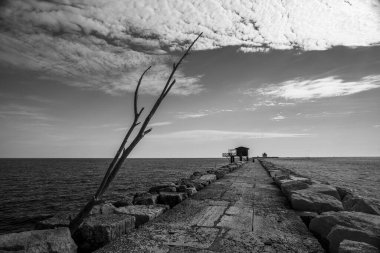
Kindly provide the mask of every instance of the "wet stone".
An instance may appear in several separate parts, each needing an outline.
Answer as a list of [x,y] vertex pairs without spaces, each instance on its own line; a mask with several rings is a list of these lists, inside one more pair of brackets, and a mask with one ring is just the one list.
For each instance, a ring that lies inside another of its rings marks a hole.
[[142,193],[139,193],[135,194],[133,201],[133,204],[136,205],[153,205],[157,203],[158,195],[159,194],[154,194],[146,192]]
[[120,214],[110,214],[108,215],[97,215],[91,216],[83,223],[74,236],[74,238],[78,245],[79,249],[86,252],[95,250],[103,246],[121,236],[127,233],[135,228],[135,217],[130,215]]
[[147,222],[154,219],[155,218],[165,212],[168,208],[167,206],[159,205],[139,205],[133,206],[134,205],[130,206],[118,208],[116,212],[122,214],[126,214],[134,216],[136,219],[135,226],[138,227]]
[[56,228],[58,229],[37,230],[15,233],[0,235],[0,252],[19,252],[38,253],[42,252],[49,253],[77,253],[77,246],[71,236],[70,232],[68,228]]
[[187,198],[187,194],[186,193],[174,192],[161,192],[159,195],[158,199],[158,203],[161,204],[168,205],[172,208],[174,206],[178,204]]

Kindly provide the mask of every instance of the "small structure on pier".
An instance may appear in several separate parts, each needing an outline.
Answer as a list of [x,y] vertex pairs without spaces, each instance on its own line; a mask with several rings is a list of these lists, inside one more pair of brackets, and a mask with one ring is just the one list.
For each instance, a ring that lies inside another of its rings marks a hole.
[[248,160],[248,156],[249,158],[248,152],[249,148],[243,147],[241,146],[235,149],[236,151],[236,157],[237,155],[240,159],[241,162],[244,156],[245,157],[246,157],[247,162]]
[[262,155],[263,158],[267,158],[267,153],[264,152]]
[[235,156],[238,156],[241,162],[243,159],[243,157],[246,157],[247,162],[249,158],[249,154],[248,152],[249,148],[240,146],[234,149],[230,149],[229,148],[228,153],[223,153],[223,157],[230,157],[230,162],[233,163],[235,159],[234,160]]

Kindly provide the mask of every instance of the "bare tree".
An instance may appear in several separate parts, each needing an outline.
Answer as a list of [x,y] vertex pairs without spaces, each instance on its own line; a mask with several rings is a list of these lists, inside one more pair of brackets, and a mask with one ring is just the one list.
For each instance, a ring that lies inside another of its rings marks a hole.
[[173,63],[172,70],[162,91],[149,113],[144,120],[136,135],[127,147],[126,146],[129,138],[137,126],[141,124],[139,119],[145,107],[142,107],[139,111],[137,103],[138,97],[138,92],[143,78],[146,73],[151,67],[149,67],[144,71],[139,80],[134,95],[134,119],[132,124],[126,134],[117,152],[109,166],[103,179],[95,194],[87,203],[74,219],[70,223],[70,230],[72,234],[74,234],[95,205],[101,203],[101,197],[108,188],[122,166],[124,162],[130,153],[143,137],[150,132],[153,128],[146,129],[151,119],[163,100],[171,90],[176,81],[173,77],[176,71],[183,60],[189,53],[192,47],[202,34],[201,32],[197,37],[190,45],[177,63]]

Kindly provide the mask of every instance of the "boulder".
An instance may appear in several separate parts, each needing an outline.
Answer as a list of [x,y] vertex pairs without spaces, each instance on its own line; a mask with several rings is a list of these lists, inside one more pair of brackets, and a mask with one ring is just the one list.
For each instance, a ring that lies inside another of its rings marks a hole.
[[158,195],[159,194],[154,194],[146,192],[142,192],[144,193],[136,193],[133,200],[133,204],[136,205],[153,205],[157,203]]
[[280,185],[284,182],[289,181],[289,176],[287,175],[275,175],[273,178],[273,180],[276,184],[277,185],[280,187],[282,186]]
[[290,174],[289,175],[289,179],[296,181],[300,181],[305,182],[309,184],[313,183],[312,182],[312,180],[308,178],[303,177]]
[[338,253],[340,243],[344,240],[354,240],[359,242],[363,242],[372,245],[372,246],[380,248],[380,234],[376,236],[376,235],[370,232],[371,231],[357,229],[339,225],[335,225],[331,230],[327,237],[329,244],[329,249],[330,253]]
[[177,181],[177,185],[184,185],[188,187],[194,187],[194,184],[192,180],[184,178],[181,179]]
[[272,178],[278,176],[282,176],[286,175],[285,173],[280,170],[276,169],[271,169],[273,170],[268,170],[269,173]]
[[196,179],[201,177],[202,176],[206,174],[207,173],[203,172],[195,171],[190,177],[190,179]]
[[168,208],[167,206],[161,205],[143,205],[133,206],[134,205],[130,206],[118,208],[116,212],[122,214],[126,214],[134,216],[136,220],[135,225],[137,227],[155,218],[165,212]]
[[186,192],[187,186],[185,185],[181,185],[177,186],[177,192]]
[[220,169],[216,169],[218,170],[211,170],[207,171],[207,173],[212,174],[214,174],[216,177],[216,179],[219,179],[224,177],[226,173],[226,172]]
[[107,203],[103,204],[95,205],[92,209],[90,213],[90,215],[101,214],[113,214],[115,210],[117,208],[110,203]]
[[165,184],[154,186],[149,189],[149,193],[159,193],[160,191],[161,190],[167,188],[174,187],[175,189],[175,184],[173,183],[168,183],[166,184]]
[[[334,226],[338,225],[349,228],[363,231],[369,236],[380,236],[380,216],[368,214],[360,212],[340,211],[342,212],[329,212],[323,213],[315,218],[311,220],[309,227],[310,230],[320,237],[323,241],[328,241],[328,236],[332,230]],[[332,237],[333,235],[329,236]]]
[[305,189],[309,187],[309,183],[308,185],[306,182],[299,180],[294,180],[287,179],[283,180],[280,180],[280,185],[281,189],[285,196],[286,196],[289,198],[291,194],[295,191]]
[[94,215],[87,218],[74,235],[74,238],[80,250],[84,252],[93,251],[114,240],[122,235],[127,233],[135,228],[135,217],[130,215],[122,214],[109,214],[107,215],[101,214],[97,215]]
[[176,192],[176,186],[167,186],[169,187],[162,188],[157,191],[159,192]]
[[200,181],[199,179],[195,179],[191,182],[193,182],[193,184],[197,191],[198,191],[202,190],[206,185],[207,187],[207,182],[203,181]]
[[301,190],[294,191],[300,193],[304,192],[308,192],[312,193],[314,192],[328,195],[333,197],[340,201],[340,196],[338,192],[335,187],[329,185],[321,184],[310,184],[308,188]]
[[35,226],[35,229],[51,229],[61,227],[68,227],[70,223],[71,219],[73,219],[74,218],[76,214],[74,213],[60,213],[62,214],[58,214],[50,218],[40,221],[37,222]]
[[187,187],[185,192],[187,192],[185,193],[189,196],[195,195],[193,194],[197,193],[197,191],[195,187]]
[[343,207],[341,202],[335,198],[331,196],[319,193],[309,192],[294,192],[290,197],[290,201],[292,206],[295,210],[302,211],[308,211],[320,213],[330,211],[342,211]]
[[339,246],[338,253],[357,253],[361,252],[370,253],[378,253],[380,250],[377,248],[370,245],[366,243],[348,240],[343,240],[340,244]]
[[158,198],[158,204],[169,205],[171,209],[174,206],[178,204],[187,198],[187,194],[186,193],[176,192],[161,192]]
[[126,198],[121,199],[113,203],[113,204],[116,208],[126,206],[132,205],[133,204],[133,200],[130,198],[126,197]]
[[232,165],[228,165],[228,168],[230,172],[231,172],[237,169],[239,167],[237,165],[231,164]]
[[340,195],[340,199],[342,199],[342,201],[347,194],[354,195],[352,191],[352,190],[349,189],[344,187],[336,187],[337,190],[339,195]]
[[297,214],[308,227],[312,219],[318,216],[318,213],[314,212],[302,211],[298,211],[300,212],[296,212]]
[[370,214],[380,215],[380,202],[375,199],[365,198],[348,194],[344,197],[344,198],[342,202],[344,207],[347,211],[351,211],[362,212]]
[[12,252],[45,253],[77,253],[77,246],[71,236],[70,232],[68,228],[56,228],[58,229],[39,230],[27,231],[19,233],[15,233],[0,235],[0,252]]
[[212,183],[212,182],[216,181],[216,175],[214,174],[208,174],[201,176],[199,179],[199,180],[208,182],[208,184]]

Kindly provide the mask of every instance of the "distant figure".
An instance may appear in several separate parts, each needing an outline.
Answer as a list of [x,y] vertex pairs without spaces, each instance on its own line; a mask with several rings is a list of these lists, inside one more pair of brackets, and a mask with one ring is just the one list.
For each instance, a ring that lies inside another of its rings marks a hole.
[[267,158],[267,154],[264,152],[262,155],[263,158]]
[[252,158],[252,162],[255,162],[255,158],[253,156]]

